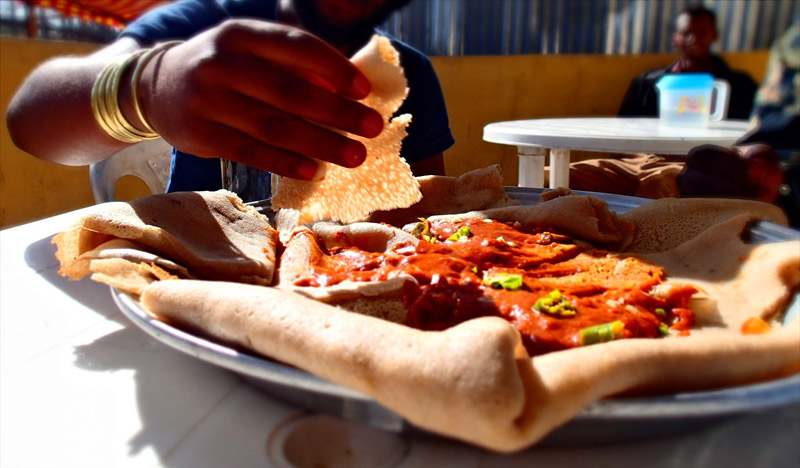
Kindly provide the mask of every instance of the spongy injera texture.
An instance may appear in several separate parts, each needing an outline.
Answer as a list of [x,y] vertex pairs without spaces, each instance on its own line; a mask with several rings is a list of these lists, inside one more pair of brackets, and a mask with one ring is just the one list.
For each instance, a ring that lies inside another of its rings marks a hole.
[[422,199],[419,184],[404,159],[399,156],[403,138],[407,135],[406,129],[413,117],[409,114],[404,114],[389,120],[408,94],[407,82],[399,62],[399,55],[386,37],[375,36],[369,44],[352,59],[372,83],[372,92],[361,102],[379,111],[384,119],[384,129],[378,137],[369,139],[345,133],[348,137],[362,142],[368,151],[365,162],[356,168],[349,169],[333,164],[321,162],[326,175],[321,181],[282,180],[272,201],[273,209],[290,208],[300,211],[300,223],[322,220],[331,220],[346,223],[363,219],[371,213],[377,211],[408,207]]

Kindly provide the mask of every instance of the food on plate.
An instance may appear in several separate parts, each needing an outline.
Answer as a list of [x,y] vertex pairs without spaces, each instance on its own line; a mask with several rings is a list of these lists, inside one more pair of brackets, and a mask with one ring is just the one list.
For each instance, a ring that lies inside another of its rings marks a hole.
[[668,250],[705,231],[710,227],[734,217],[741,217],[764,220],[783,225],[788,225],[787,216],[775,205],[748,200],[728,199],[716,199],[710,202],[705,199],[683,199],[678,203],[673,199],[666,198],[653,201],[622,214],[621,218],[636,224],[640,227],[626,250],[630,252],[648,253]]
[[129,202],[113,202],[94,206],[68,230],[54,236],[53,241],[58,247],[56,255],[61,265],[59,273],[76,280],[91,273],[95,279],[125,290],[138,293],[152,281],[173,277],[225,280],[267,285],[272,283],[276,260],[277,231],[270,226],[269,220],[250,206],[246,205],[233,193],[223,190],[216,192],[189,192],[148,196]]
[[145,290],[141,302],[152,314],[185,329],[201,332],[225,344],[243,347],[308,371],[323,378],[369,395],[417,426],[493,450],[514,451],[529,446],[597,400],[627,391],[682,391],[740,384],[779,376],[798,371],[797,347],[800,343],[796,326],[785,327],[764,335],[725,333],[669,339],[623,339],[529,358],[516,331],[505,320],[495,317],[479,317],[440,332],[422,331],[384,320],[354,313],[283,290],[235,283],[180,280],[155,282]]
[[321,161],[320,164],[325,172],[324,178],[316,181],[306,181],[286,178],[282,179],[272,200],[273,209],[293,209],[296,224],[322,220],[352,222],[363,218],[375,211],[407,207],[419,201],[421,197],[419,183],[414,177],[409,166],[400,155],[401,142],[407,134],[406,129],[412,118],[409,113],[393,117],[408,94],[407,81],[399,62],[399,55],[386,37],[375,35],[369,43],[351,59],[372,83],[371,93],[361,102],[381,113],[384,121],[384,128],[381,134],[372,139],[350,134],[346,136],[364,143],[367,150],[366,160],[358,167],[350,169]]
[[[595,342],[634,337],[658,337],[668,334],[670,329],[686,332],[694,319],[686,304],[696,289],[689,286],[661,287],[664,274],[660,267],[636,258],[577,245],[571,237],[548,230],[541,225],[470,218],[458,220],[442,218],[433,222],[421,217],[418,223],[406,227],[406,236],[383,225],[357,224],[338,229],[328,226],[317,230],[322,236],[309,229],[297,229],[287,241],[281,260],[279,287],[350,309],[348,301],[359,296],[393,298],[408,312],[402,319],[404,324],[421,330],[444,330],[464,321],[482,316],[500,316],[509,321],[521,334],[528,354],[536,355]],[[367,237],[369,226],[388,231],[382,238],[393,242],[360,242],[347,232],[359,227]]]
[[[96,260],[81,257],[101,242],[82,242],[100,235],[102,242],[133,242],[143,253],[135,259],[170,274],[126,290],[139,295],[143,308],[158,319],[228,345],[291,364],[330,381],[363,392],[417,426],[493,450],[516,451],[531,445],[599,399],[626,393],[687,391],[743,384],[800,372],[800,321],[783,324],[785,307],[800,284],[800,240],[763,244],[746,243],[741,235],[752,220],[774,215],[759,204],[734,207],[726,201],[672,200],[641,208],[648,216],[613,213],[602,199],[564,192],[533,205],[511,205],[424,218],[404,227],[367,222],[347,224],[319,222],[280,233],[280,247],[265,215],[244,208],[227,192],[168,194],[133,202],[128,210],[115,204],[101,205],[78,227],[57,236],[62,267],[75,278],[95,269]],[[270,282],[243,284],[253,275],[236,275],[232,268],[223,279],[211,260],[207,270],[195,252],[215,252],[210,258],[226,257],[228,264],[252,268],[259,246],[275,266]],[[665,221],[695,217],[701,212],[728,211],[700,231],[686,230],[682,239],[658,240],[645,249],[645,237]],[[190,201],[222,211],[223,216],[195,216],[187,228],[185,202]],[[173,249],[173,242],[143,243],[142,238],[181,239],[186,248]],[[231,234],[187,239],[187,234],[207,231]],[[122,236],[129,231],[160,233],[156,236]],[[95,279],[117,285],[105,275],[94,274]],[[231,248],[244,241],[246,248]]]
[[385,223],[396,226],[401,226],[415,221],[420,217],[427,217],[433,215],[453,214],[519,204],[506,194],[502,181],[502,177],[499,165],[493,165],[485,168],[474,170],[457,177],[443,176],[426,176],[418,177],[422,197],[420,201],[407,208],[372,212],[366,221],[377,223]]

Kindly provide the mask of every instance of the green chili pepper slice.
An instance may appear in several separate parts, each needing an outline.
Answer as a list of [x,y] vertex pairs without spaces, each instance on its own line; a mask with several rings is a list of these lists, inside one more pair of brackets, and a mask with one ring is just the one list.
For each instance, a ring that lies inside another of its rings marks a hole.
[[618,320],[617,321],[606,323],[585,328],[580,331],[580,345],[583,346],[610,341],[624,337],[624,323]]
[[431,225],[430,221],[424,218],[418,218],[420,222],[418,222],[412,230],[410,234],[420,239],[430,243],[437,243],[438,241],[437,237],[432,233],[430,229]]
[[467,226],[462,226],[459,230],[448,238],[449,241],[458,241],[463,238],[468,238],[471,234],[470,228]]
[[577,312],[575,306],[558,290],[553,290],[546,296],[538,299],[533,307],[536,311],[558,316],[571,316],[576,315]]
[[493,275],[485,275],[483,279],[483,284],[496,289],[517,290],[521,288],[523,284],[523,279],[521,274],[498,273]]

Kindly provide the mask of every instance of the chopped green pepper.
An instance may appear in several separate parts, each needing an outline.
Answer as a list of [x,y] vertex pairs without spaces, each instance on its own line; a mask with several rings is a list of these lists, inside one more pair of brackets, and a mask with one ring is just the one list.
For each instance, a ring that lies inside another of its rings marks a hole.
[[576,307],[558,290],[553,290],[546,296],[538,299],[533,308],[537,311],[552,315],[563,316],[571,316],[576,315]]
[[505,273],[498,273],[494,275],[485,275],[483,279],[483,284],[496,289],[516,290],[521,288],[523,283],[522,275]]
[[659,326],[659,333],[663,336],[665,336],[669,334],[669,327],[668,325],[664,323],[660,323]]
[[611,341],[616,339],[623,338],[624,324],[622,321],[617,320],[617,321],[606,323],[585,328],[580,331],[580,345],[583,346],[599,343]]
[[458,241],[462,239],[463,238],[466,240],[471,234],[470,228],[467,226],[462,226],[459,230],[448,238],[449,241]]
[[437,237],[430,231],[431,223],[427,219],[423,218],[417,218],[421,221],[415,225],[410,234],[422,240],[424,240],[430,243],[434,243],[438,242]]
[[656,315],[663,316],[667,315],[665,309],[661,308],[656,308],[654,311]]

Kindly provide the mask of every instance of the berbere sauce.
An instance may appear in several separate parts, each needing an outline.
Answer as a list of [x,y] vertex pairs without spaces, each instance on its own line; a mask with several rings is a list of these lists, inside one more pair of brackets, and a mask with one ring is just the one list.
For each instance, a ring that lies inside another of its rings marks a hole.
[[[536,226],[476,219],[424,221],[412,232],[422,239],[417,245],[402,242],[388,252],[368,252],[355,247],[335,247],[328,250],[318,242],[322,255],[315,256],[308,274],[294,283],[298,286],[330,286],[343,281],[382,281],[403,272],[417,280],[405,282],[403,300],[408,309],[406,325],[425,330],[442,330],[475,317],[498,316],[505,318],[520,332],[527,350],[533,355],[579,346],[587,339],[587,328],[616,322],[617,338],[662,337],[670,328],[685,334],[693,322],[693,315],[687,304],[695,290],[690,287],[674,287],[658,295],[650,294],[652,288],[663,281],[663,269],[637,258],[580,246],[567,236]],[[314,236],[308,230],[294,235]]]

